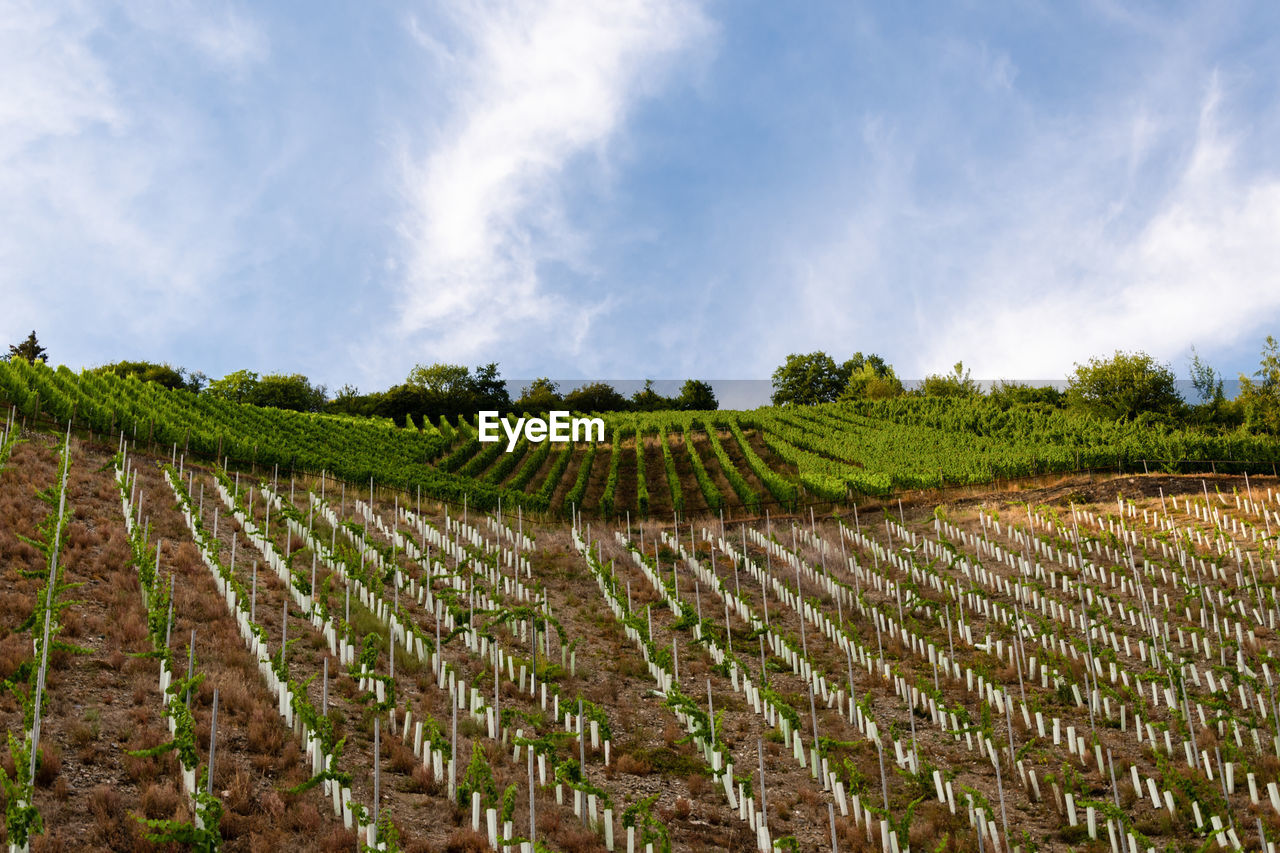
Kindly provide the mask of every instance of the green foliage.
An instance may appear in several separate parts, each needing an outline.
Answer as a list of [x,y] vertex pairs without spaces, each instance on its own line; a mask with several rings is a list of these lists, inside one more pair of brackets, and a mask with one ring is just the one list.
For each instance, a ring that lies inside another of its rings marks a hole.
[[[573,485],[565,496],[564,504],[576,507],[581,507],[588,486],[591,472],[599,446],[593,441],[582,456],[579,468]],[[570,446],[566,447],[557,460],[555,466],[540,490],[540,494],[544,494],[549,503],[556,484],[562,476],[571,455]]]
[[479,793],[486,802],[497,806],[497,792],[494,777],[486,756],[479,743],[473,741],[471,760],[464,775],[458,782],[457,793],[459,806],[470,807],[472,793]]
[[916,391],[919,395],[927,397],[971,397],[976,396],[981,392],[975,381],[971,379],[969,371],[964,368],[963,362],[957,362],[954,366],[951,374],[944,375],[932,374],[925,377],[920,386]]
[[144,382],[153,382],[170,390],[185,389],[198,392],[207,378],[201,373],[188,374],[184,368],[176,368],[171,365],[144,361],[126,361],[105,365],[94,370],[98,373],[110,373],[119,376],[134,376]]
[[714,511],[719,510],[723,505],[723,497],[719,489],[714,483],[697,450],[692,435],[688,430],[684,432],[684,444],[697,481],[709,508]]
[[318,412],[323,409],[326,401],[326,388],[321,385],[313,385],[306,376],[299,374],[269,374],[261,377],[243,402],[258,406],[302,412]]
[[212,397],[234,403],[249,403],[259,381],[259,375],[255,372],[247,370],[239,370],[228,374],[217,380],[211,381],[203,392]]
[[635,435],[637,510],[641,516],[647,516],[649,508],[649,493],[646,474],[645,451],[644,437],[642,431],[638,428]]
[[30,758],[30,746],[26,740],[17,740],[10,731],[8,735],[10,753],[15,766],[15,775],[11,776],[0,765],[0,787],[3,791],[6,804],[6,829],[9,843],[21,847],[26,844],[31,836],[43,830],[42,818],[32,802],[33,796],[32,780],[28,777]]
[[830,356],[820,350],[809,354],[789,354],[784,363],[775,370],[771,378],[773,390],[771,400],[774,406],[808,405],[836,401],[848,383],[848,377]]
[[750,512],[759,512],[760,496],[748,483],[729,456],[718,435],[716,424],[707,420],[704,424],[708,441],[726,478],[745,508]]
[[669,443],[667,432],[665,426],[660,426],[658,431],[660,448],[663,456],[665,473],[672,501],[672,505],[677,513],[683,513],[684,507],[683,493]]
[[1268,334],[1263,350],[1259,370],[1254,373],[1257,381],[1240,374],[1240,391],[1238,400],[1244,410],[1246,427],[1251,431],[1280,435],[1280,342]]
[[622,411],[628,410],[630,405],[627,399],[610,384],[602,382],[597,382],[579,386],[564,396],[563,403],[566,409],[576,412],[595,413]]
[[1193,345],[1192,350],[1192,356],[1189,368],[1192,384],[1196,391],[1202,404],[1217,404],[1222,402],[1224,398],[1223,389],[1223,381],[1219,373],[1200,357]]
[[534,379],[531,384],[523,389],[520,397],[514,402],[514,408],[518,411],[533,414],[541,414],[556,409],[564,408],[564,398],[560,395],[558,384],[545,377]]
[[[600,511],[607,516],[612,515],[614,510],[621,458],[621,442],[625,435],[625,431],[615,424],[611,434],[611,443],[609,465],[605,486],[600,503]],[[585,481],[583,488],[585,493]]]
[[1069,404],[1100,417],[1115,420],[1131,420],[1146,413],[1170,416],[1179,413],[1184,403],[1175,388],[1175,377],[1171,370],[1143,352],[1127,353],[1118,351],[1109,359],[1094,358],[1084,365],[1077,365],[1068,382],[1067,397]]
[[842,373],[847,377],[845,387],[840,396],[842,400],[859,399],[880,399],[897,396],[903,393],[903,385],[891,366],[876,354],[864,355],[858,352],[841,366]]
[[518,783],[513,782],[503,791],[500,822],[505,823],[512,820],[515,811],[519,789]]
[[622,813],[622,827],[636,827],[638,837],[638,846],[642,847],[649,844],[656,844],[661,853],[671,853],[671,845],[668,831],[664,823],[653,815],[652,808],[659,796],[655,794],[629,805]]
[[675,402],[670,398],[660,395],[654,388],[653,380],[646,379],[642,388],[631,396],[631,408],[637,412],[652,412],[676,408]]
[[1064,396],[1063,392],[1052,386],[1033,386],[1023,383],[998,380],[987,395],[990,401],[1006,410],[1015,406],[1036,406],[1056,408],[1063,404]]
[[679,394],[675,399],[675,408],[681,410],[707,411],[716,410],[719,406],[717,398],[710,383],[703,381],[690,379],[685,381]]
[[21,358],[32,365],[39,360],[47,360],[47,350],[39,344],[34,329],[25,340],[15,345],[9,345],[8,352],[6,359]]

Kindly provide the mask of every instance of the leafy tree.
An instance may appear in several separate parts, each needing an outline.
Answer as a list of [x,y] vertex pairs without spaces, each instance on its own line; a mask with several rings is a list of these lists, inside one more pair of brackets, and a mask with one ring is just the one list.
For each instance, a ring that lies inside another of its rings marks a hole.
[[506,384],[500,377],[497,363],[492,362],[476,369],[471,381],[471,389],[475,396],[475,410],[487,409],[503,411],[509,411],[511,407],[511,400]]
[[308,378],[301,374],[270,374],[260,378],[248,395],[245,401],[259,406],[305,412],[318,412],[324,408],[326,397],[326,388],[322,385],[312,385]]
[[371,394],[346,401],[343,405],[365,413],[392,419],[397,423],[403,424],[407,416],[413,418],[418,426],[423,418],[438,419],[440,411],[446,411],[451,416],[455,414],[454,408],[445,406],[441,400],[418,386],[405,383],[393,387],[384,392]]
[[656,392],[652,379],[646,379],[643,388],[632,395],[631,402],[632,408],[637,411],[658,411],[676,408],[675,401]]
[[629,401],[609,383],[597,382],[583,385],[566,394],[563,401],[566,408],[572,411],[597,413],[602,412],[624,411],[629,408]]
[[683,384],[680,394],[675,400],[676,408],[683,410],[717,410],[719,404],[711,384],[700,380],[689,379]]
[[428,365],[417,364],[410,372],[406,380],[407,384],[416,386],[444,397],[453,397],[470,391],[472,386],[470,372],[465,366],[439,363]]
[[1071,405],[1110,419],[1132,419],[1144,413],[1175,415],[1183,408],[1183,401],[1176,389],[1174,375],[1168,366],[1161,364],[1144,352],[1125,353],[1118,350],[1110,359],[1093,358],[1085,365],[1076,364],[1076,370],[1069,378],[1066,396]]
[[837,400],[848,381],[848,377],[826,352],[818,351],[807,354],[788,354],[784,364],[775,370],[771,377],[773,390],[771,399],[774,405],[810,405]]
[[534,380],[531,384],[523,389],[521,397],[513,403],[516,411],[535,413],[545,412],[563,407],[564,401],[560,394],[558,384],[545,377]]
[[932,397],[971,397],[979,394],[980,390],[976,382],[971,379],[969,371],[965,369],[962,362],[957,362],[953,367],[952,373],[947,375],[932,374],[926,377],[917,391],[921,396]]
[[[476,369],[474,373],[465,366],[438,363],[430,365],[417,365],[409,374],[405,385],[419,392],[419,402],[412,412],[435,419],[441,416],[473,415],[478,410],[510,411],[512,405],[505,383],[500,377],[497,363],[490,363]],[[400,391],[395,397],[402,402],[411,395]],[[398,422],[404,417],[397,417]]]
[[16,345],[10,345],[7,358],[20,357],[32,364],[39,359],[47,360],[47,350],[39,344],[34,329],[24,341]]
[[259,381],[259,376],[256,372],[247,370],[240,370],[226,375],[220,379],[210,382],[204,392],[215,397],[238,403],[250,402],[250,397],[256,388]]
[[[369,417],[374,415],[376,406],[383,399],[384,395],[380,393],[362,394],[356,386],[347,383],[340,387],[334,397],[326,403],[325,411],[332,414],[339,414]],[[402,422],[403,416],[396,420]]]
[[1265,340],[1259,371],[1254,372],[1257,382],[1241,373],[1240,377],[1241,389],[1237,399],[1243,408],[1245,427],[1254,432],[1280,433],[1280,343],[1272,336],[1268,335]]
[[873,353],[865,356],[860,351],[841,366],[841,372],[846,377],[844,389],[840,395],[841,399],[878,399],[897,396],[903,393],[903,385],[891,366],[886,363],[882,357]]
[[110,373],[121,376],[135,376],[140,380],[146,382],[154,382],[166,388],[173,389],[187,388],[186,372],[167,364],[161,364],[144,361],[122,361],[96,368],[95,373]]
[[1052,386],[1033,386],[1023,383],[999,380],[991,390],[989,396],[991,400],[1006,409],[1019,405],[1033,405],[1048,406],[1056,408],[1062,405],[1064,397],[1063,392]]
[[1202,359],[1193,346],[1190,370],[1192,384],[1203,404],[1216,404],[1222,402],[1224,398],[1222,378],[1218,372]]

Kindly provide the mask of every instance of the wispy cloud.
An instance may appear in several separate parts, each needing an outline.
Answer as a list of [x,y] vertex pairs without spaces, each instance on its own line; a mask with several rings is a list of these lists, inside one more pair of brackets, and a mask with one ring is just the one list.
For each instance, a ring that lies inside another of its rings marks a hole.
[[1045,99],[1042,77],[1027,80],[1010,58],[980,43],[949,42],[938,63],[951,75],[956,103],[940,103],[924,121],[913,124],[911,113],[866,114],[858,196],[833,217],[830,209],[814,213],[839,224],[815,228],[816,237],[792,237],[792,267],[800,284],[796,316],[777,336],[795,349],[797,338],[839,354],[854,349],[882,351],[907,377],[948,370],[959,358],[982,378],[1060,379],[1085,360],[1121,349],[1146,351],[1184,373],[1190,345],[1211,356],[1261,339],[1280,315],[1280,174],[1270,168],[1268,130],[1279,116],[1273,101],[1248,90],[1249,78],[1205,58],[1218,48],[1193,43],[1198,20],[1156,23],[1125,20],[1143,47],[1125,60],[1142,73],[1120,74],[1105,92],[1089,87]]
[[180,14],[172,7],[129,4],[119,11],[105,4],[10,3],[0,23],[0,75],[8,82],[0,91],[0,295],[7,309],[0,313],[0,334],[8,338],[37,326],[58,360],[92,364],[130,339],[133,354],[159,356],[157,343],[201,323],[192,309],[218,284],[218,273],[233,250],[230,229],[237,205],[214,201],[220,189],[213,177],[189,165],[210,152],[199,107],[182,101],[153,76],[159,52],[194,44],[196,58],[236,76],[267,55],[267,39],[249,17],[220,5],[192,6]]
[[[1054,252],[1056,262],[1039,267],[1025,249],[1046,250],[1049,233],[1030,243],[1008,242],[990,256],[978,274],[994,285],[942,323],[919,364],[929,368],[964,356],[977,374],[1059,379],[1076,364],[1117,349],[1143,349],[1185,371],[1185,356],[1192,343],[1203,349],[1235,346],[1242,338],[1260,338],[1280,310],[1280,255],[1275,246],[1280,229],[1280,176],[1247,172],[1239,163],[1238,141],[1222,119],[1222,91],[1215,76],[1208,83],[1194,135],[1166,193],[1144,211],[1134,229],[1112,228],[1105,208],[1089,219],[1066,224],[1052,237],[1064,250]],[[1148,133],[1140,118],[1132,126],[1135,139]]]
[[440,41],[415,24],[418,39],[435,59],[446,58],[458,87],[449,96],[454,109],[427,156],[404,155],[406,213],[401,223],[402,332],[419,340],[431,356],[458,360],[495,352],[500,341],[514,340],[570,354],[578,351],[609,298],[549,281],[545,269],[554,264],[570,281],[594,278],[588,223],[571,221],[566,212],[563,181],[586,163],[600,164],[637,100],[659,91],[674,64],[710,33],[710,23],[696,7],[667,0],[632,0],[618,3],[469,4],[454,22],[467,44],[444,51]]

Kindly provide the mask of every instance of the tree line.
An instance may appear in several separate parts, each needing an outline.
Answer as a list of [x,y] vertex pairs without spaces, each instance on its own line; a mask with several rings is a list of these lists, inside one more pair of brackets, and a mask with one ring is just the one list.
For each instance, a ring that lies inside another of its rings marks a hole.
[[1076,367],[1066,378],[1065,389],[1001,380],[985,391],[960,361],[949,374],[931,374],[911,389],[906,388],[893,369],[880,355],[856,353],[841,364],[823,351],[789,355],[773,373],[771,402],[776,406],[802,406],[830,402],[907,396],[928,397],[973,397],[984,395],[1005,407],[1024,405],[1078,409],[1108,420],[1194,425],[1228,430],[1239,429],[1255,433],[1280,434],[1280,345],[1273,336],[1266,336],[1258,370],[1251,375],[1239,374],[1240,391],[1234,399],[1225,398],[1222,375],[1193,350],[1188,369],[1197,400],[1188,402],[1178,390],[1173,369],[1144,352],[1116,351],[1112,356],[1092,358]]
[[[1225,398],[1222,375],[1193,351],[1188,367],[1197,400],[1188,402],[1177,389],[1173,368],[1143,352],[1117,352],[1076,365],[1062,389],[1001,380],[985,391],[960,361],[946,374],[930,374],[909,390],[883,356],[857,352],[841,363],[822,351],[789,355],[771,376],[773,406],[800,406],[844,400],[879,399],[898,396],[959,397],[983,395],[1004,406],[1025,405],[1081,409],[1101,418],[1184,424],[1280,435],[1280,342],[1267,335],[1257,372],[1239,375],[1240,391],[1234,399]],[[625,411],[714,410],[719,405],[710,383],[689,378],[675,397],[658,394],[651,379],[628,398],[606,382],[585,383],[565,393],[548,377],[534,380],[513,400],[495,362],[475,367],[441,363],[416,365],[402,382],[382,391],[364,393],[345,384],[334,395],[302,374],[264,374],[240,369],[213,381],[202,372],[146,361],[121,361],[94,369],[241,403],[299,411],[388,418],[406,426],[488,410],[538,414],[557,409],[594,413]],[[23,342],[9,346],[5,358],[48,359],[33,330]]]

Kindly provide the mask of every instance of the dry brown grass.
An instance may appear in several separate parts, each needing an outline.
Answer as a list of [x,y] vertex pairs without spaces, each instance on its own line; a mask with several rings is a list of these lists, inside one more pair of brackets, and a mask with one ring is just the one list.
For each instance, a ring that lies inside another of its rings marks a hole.
[[616,761],[617,772],[637,775],[646,775],[652,772],[652,764],[645,758],[636,758],[628,754],[622,756]]
[[149,784],[143,791],[141,798],[141,805],[143,813],[150,819],[162,819],[174,814],[182,803],[182,798],[179,792],[169,785]]
[[58,776],[62,768],[62,757],[60,748],[55,744],[51,744],[47,742],[40,742],[35,781],[39,787],[49,787]]
[[[474,831],[468,827],[455,830],[445,843],[442,853],[483,853],[489,849],[487,839],[483,834]],[[542,828],[541,819],[538,825]]]
[[258,755],[274,755],[279,752],[283,743],[283,734],[282,729],[275,716],[261,706],[256,706],[252,710],[248,724],[248,735],[247,744],[250,751]]

